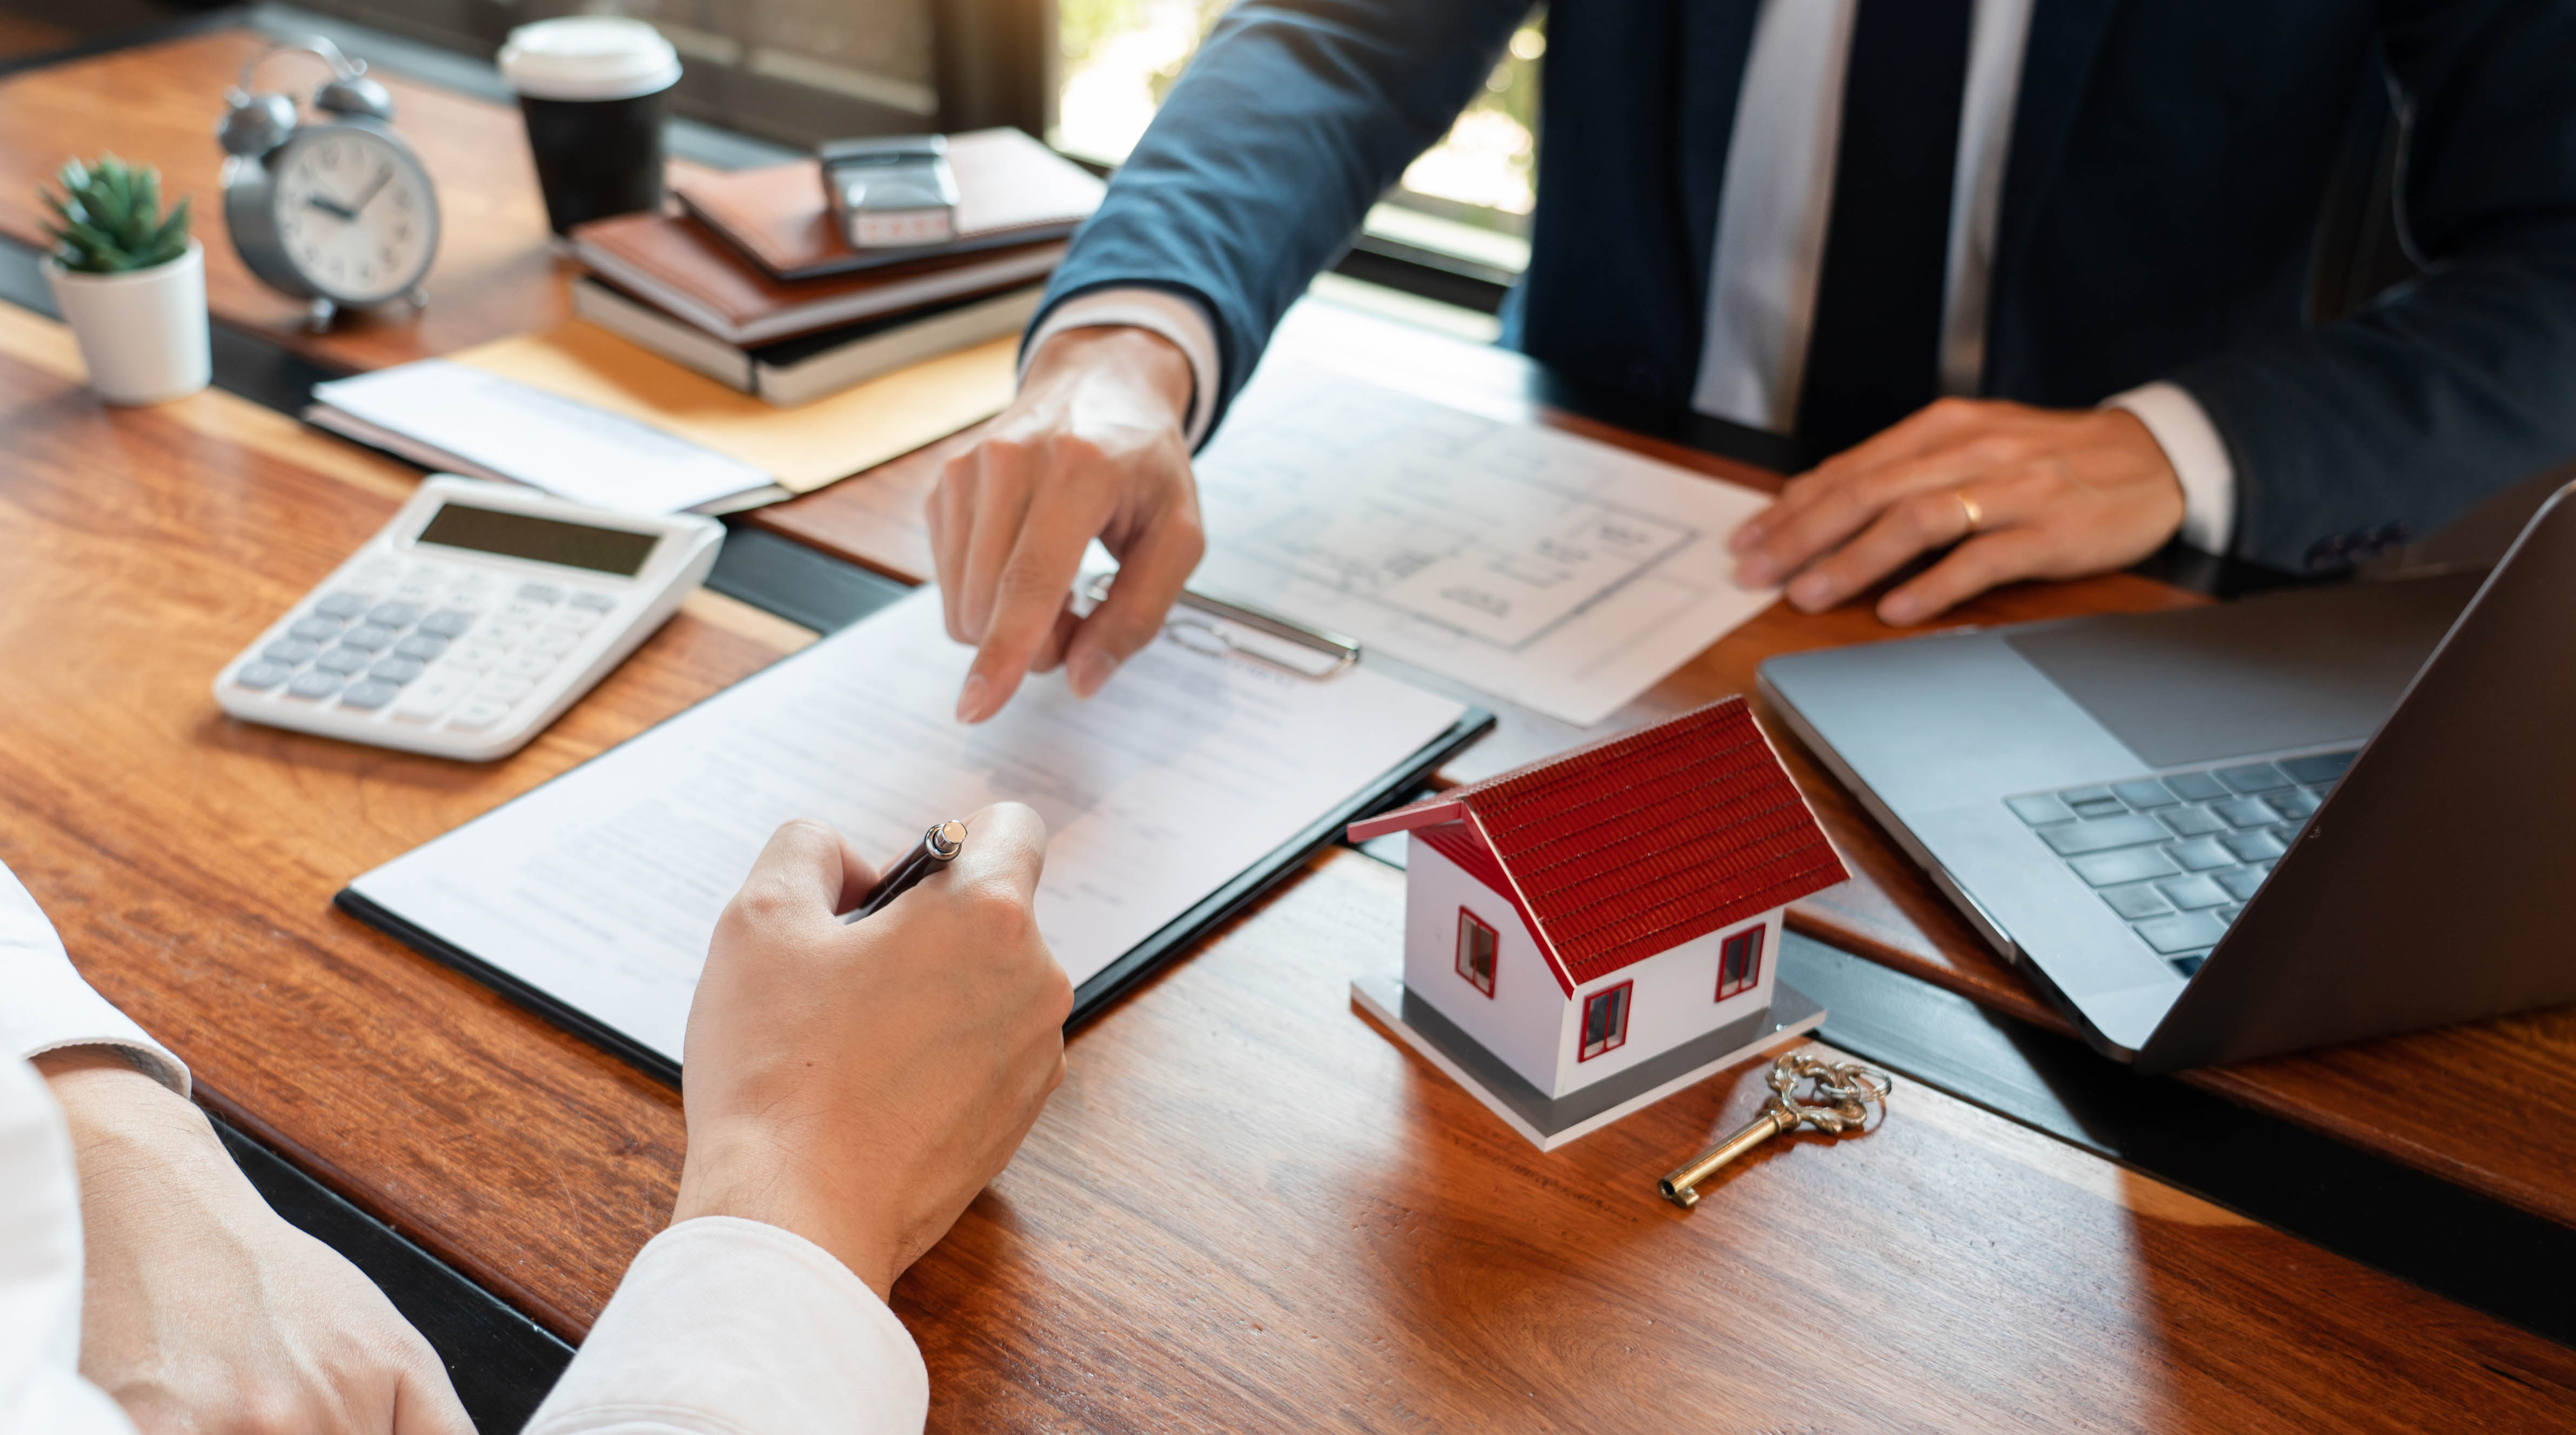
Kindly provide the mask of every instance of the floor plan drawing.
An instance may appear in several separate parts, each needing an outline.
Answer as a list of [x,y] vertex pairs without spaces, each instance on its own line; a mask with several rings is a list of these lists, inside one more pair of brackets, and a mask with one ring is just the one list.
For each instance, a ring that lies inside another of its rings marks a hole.
[[1733,587],[1724,537],[1766,501],[1763,495],[1572,435],[1498,421],[1310,366],[1264,369],[1196,468],[1210,547],[1194,588],[1351,637],[1374,649],[1576,723],[1597,722],[1771,600]]

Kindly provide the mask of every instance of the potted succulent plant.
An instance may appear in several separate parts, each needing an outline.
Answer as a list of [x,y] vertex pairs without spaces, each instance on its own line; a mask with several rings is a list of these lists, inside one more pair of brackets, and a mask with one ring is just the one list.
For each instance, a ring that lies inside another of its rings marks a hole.
[[149,404],[182,397],[206,387],[211,373],[203,249],[189,234],[189,202],[184,198],[164,217],[157,171],[106,156],[93,163],[69,160],[57,175],[63,193],[40,192],[55,218],[48,228],[56,242],[43,267],[61,313],[74,332],[94,389],[109,404]]

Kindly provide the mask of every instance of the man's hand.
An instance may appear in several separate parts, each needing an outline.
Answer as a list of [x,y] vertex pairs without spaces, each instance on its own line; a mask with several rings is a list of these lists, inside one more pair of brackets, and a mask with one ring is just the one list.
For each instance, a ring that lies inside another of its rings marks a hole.
[[374,1435],[470,1435],[472,1428],[436,1355],[371,1282],[332,1250],[281,1220],[251,1187],[195,1106],[103,1048],[79,1048],[36,1059],[69,1120],[77,1161],[87,1267],[79,1370],[119,1402],[142,1432],[369,1432]]
[[1876,611],[1893,626],[1922,622],[1991,587],[2027,578],[2072,578],[2126,566],[2154,552],[2176,532],[2184,516],[2183,490],[2165,454],[2141,421],[2125,410],[2055,411],[1998,401],[1943,399],[1790,482],[1777,502],[1738,528],[1729,545],[1740,557],[1735,581],[1750,589],[1787,581],[1787,598],[1803,611],[1822,611],[1871,586],[1925,552],[1954,545],[1946,557],[1883,596]]
[[684,1037],[684,1096],[689,1146],[673,1221],[728,1214],[783,1227],[833,1252],[882,1298],[1010,1159],[1064,1073],[1062,1026],[1072,1007],[1071,985],[1036,930],[1031,910],[1043,856],[1044,825],[1027,807],[1001,803],[973,815],[962,854],[873,916],[848,926],[839,919],[873,885],[874,873],[827,825],[793,821],[776,832],[717,926]]
[[[1114,327],[1064,330],[1033,355],[1018,395],[974,445],[948,463],[927,508],[938,579],[951,638],[979,647],[956,708],[960,721],[981,722],[1004,707],[1028,671],[1046,672],[1062,662],[1075,694],[1088,698],[1131,655],[1153,639],[1205,547],[1184,432],[1194,379],[1178,347],[1145,329]],[[1110,596],[1086,619],[1075,620],[1067,603],[1084,549],[1095,536],[1121,561],[1120,576]]]

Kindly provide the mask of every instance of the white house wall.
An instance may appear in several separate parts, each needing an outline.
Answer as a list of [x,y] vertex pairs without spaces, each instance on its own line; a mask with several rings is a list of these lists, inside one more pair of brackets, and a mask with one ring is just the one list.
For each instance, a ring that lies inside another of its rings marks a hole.
[[[1565,1006],[1563,991],[1515,909],[1502,897],[1423,842],[1408,841],[1404,980],[1408,993],[1427,1002],[1468,1035],[1542,1091],[1553,1092]],[[1495,929],[1498,935],[1494,994],[1490,998],[1456,971],[1458,910],[1463,906]]]
[[[1564,1096],[1769,1006],[1778,962],[1782,909],[1775,909],[1758,919],[1765,929],[1757,984],[1723,1002],[1714,1001],[1721,943],[1755,923],[1748,922],[1697,938],[1577,988],[1574,998],[1561,1002],[1555,1056],[1555,1080],[1535,1082],[1552,1096]],[[1583,999],[1628,981],[1635,981],[1626,1044],[1587,1061],[1578,1061]]]

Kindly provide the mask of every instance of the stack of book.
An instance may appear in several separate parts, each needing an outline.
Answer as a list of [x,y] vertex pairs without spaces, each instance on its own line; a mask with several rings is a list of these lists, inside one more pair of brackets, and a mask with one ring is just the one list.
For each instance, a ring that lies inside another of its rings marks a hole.
[[675,182],[681,212],[623,215],[581,226],[571,235],[575,252],[590,273],[575,284],[574,305],[580,317],[712,379],[780,406],[798,405],[929,358],[1014,333],[1027,323],[1072,231],[1099,204],[1100,180],[1017,130],[997,129],[950,136],[949,157],[960,193],[954,241],[924,248],[857,250],[847,245],[828,207],[817,166],[811,161]]

